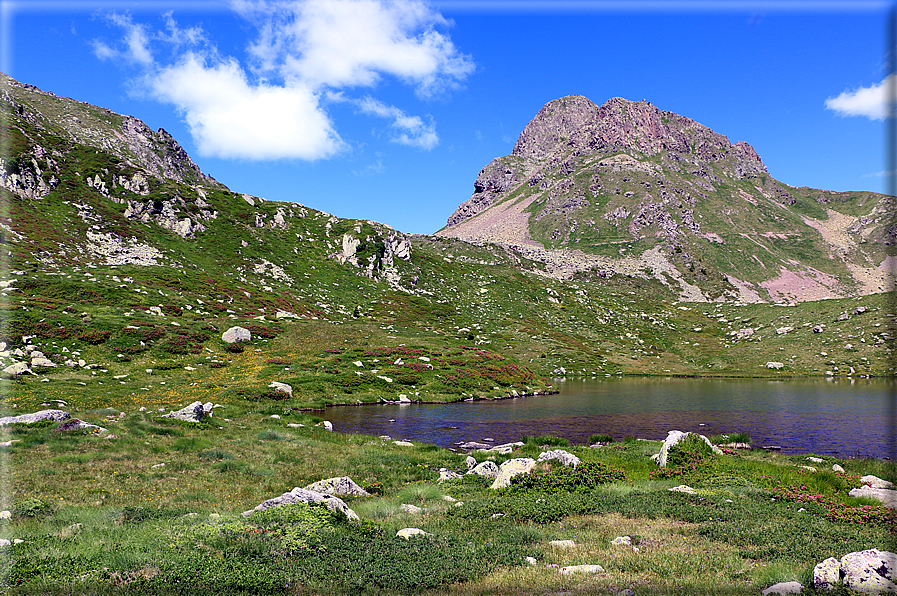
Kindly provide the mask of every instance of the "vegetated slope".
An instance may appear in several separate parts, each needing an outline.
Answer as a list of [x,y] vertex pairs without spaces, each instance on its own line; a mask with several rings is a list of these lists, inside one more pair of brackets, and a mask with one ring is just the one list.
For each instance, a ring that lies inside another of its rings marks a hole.
[[[7,373],[6,404],[28,409],[57,398],[83,408],[125,404],[175,406],[197,400],[275,400],[287,408],[400,399],[445,400],[498,397],[546,390],[548,375],[666,374],[701,375],[888,374],[892,313],[884,295],[802,304],[787,310],[766,305],[679,305],[674,290],[648,275],[586,270],[562,280],[552,276],[552,265],[529,258],[525,251],[493,244],[480,246],[451,238],[406,235],[377,222],[343,219],[294,203],[274,202],[234,192],[203,174],[171,137],[130,118],[4,79],[0,88],[4,157],[0,167],[2,271],[0,282],[0,371],[16,362],[29,364],[37,375]],[[226,346],[220,335],[235,324],[253,331],[250,344]],[[293,386],[293,397],[273,393],[267,385],[276,380]],[[34,366],[31,350],[42,353],[51,363]]]
[[752,147],[743,141],[732,144],[727,138],[690,119],[658,108],[646,101],[634,102],[614,97],[599,107],[584,97],[569,96],[547,103],[524,129],[510,155],[497,158],[479,172],[471,198],[460,205],[438,236],[513,245],[532,258],[546,263],[553,274],[565,278],[578,271],[597,269],[662,281],[688,300],[735,300],[743,302],[793,302],[879,293],[893,286],[893,247],[897,233],[894,198],[871,192],[839,192],[792,187],[775,180]]

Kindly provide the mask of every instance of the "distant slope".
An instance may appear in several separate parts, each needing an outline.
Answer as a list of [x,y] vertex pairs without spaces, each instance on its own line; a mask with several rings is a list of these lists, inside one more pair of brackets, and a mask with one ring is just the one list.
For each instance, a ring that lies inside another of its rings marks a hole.
[[[333,404],[405,399],[438,401],[502,397],[546,390],[550,376],[631,374],[709,376],[890,375],[894,313],[885,295],[802,304],[788,310],[769,305],[679,304],[680,293],[703,299],[715,287],[701,278],[710,256],[695,252],[693,232],[676,231],[673,246],[662,235],[648,252],[626,256],[587,247],[580,232],[546,241],[531,211],[517,248],[441,237],[408,235],[376,222],[341,218],[291,202],[274,202],[234,192],[202,173],[173,138],[131,118],[6,79],[0,80],[0,371],[25,366],[35,373],[2,372],[2,407],[37,408],[56,398],[89,410],[134,400],[179,407],[193,401],[274,400],[269,413]],[[494,205],[452,227],[457,230],[514,203],[509,194],[528,199],[524,165],[549,182],[531,205],[547,204],[564,178],[545,169],[557,157],[536,141],[555,133],[564,148],[575,136],[565,127],[551,134],[534,129],[525,137],[504,191],[484,183],[481,193],[494,193]],[[618,175],[635,181],[633,159],[619,152],[608,157],[590,156],[602,186]],[[822,221],[828,238],[845,246],[854,238],[848,213]],[[252,342],[235,348],[224,343],[221,333],[236,324],[252,331]],[[728,159],[761,177],[760,160],[745,151]],[[292,385],[292,397],[273,395],[268,385],[275,380]],[[585,222],[573,210],[543,216]],[[689,255],[697,271],[681,267],[676,255]],[[780,217],[778,206],[755,201]],[[53,364],[34,364],[38,352]],[[778,239],[759,238],[773,248]]]
[[736,143],[685,117],[660,110],[650,103],[614,98],[599,107],[584,97],[570,96],[547,103],[522,132],[510,156],[497,158],[479,172],[472,196],[453,213],[439,236],[520,247],[529,257],[547,263],[552,274],[565,278],[577,271],[600,269],[656,279],[676,290],[684,299],[790,302],[872,294],[894,286],[891,272],[897,261],[889,252],[897,237],[894,197],[868,192],[838,192],[791,187],[774,180],[753,148],[742,140]]

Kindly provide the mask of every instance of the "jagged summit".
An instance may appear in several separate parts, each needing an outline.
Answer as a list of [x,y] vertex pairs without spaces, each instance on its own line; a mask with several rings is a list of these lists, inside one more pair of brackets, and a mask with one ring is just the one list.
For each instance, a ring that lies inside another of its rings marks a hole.
[[472,196],[460,205],[437,235],[477,242],[492,242],[521,248],[560,276],[600,268],[648,276],[678,284],[687,299],[733,298],[752,301],[804,300],[882,291],[888,273],[886,247],[896,236],[889,224],[887,197],[873,193],[843,193],[791,187],[774,180],[754,148],[744,140],[733,143],[725,136],[687,117],[661,110],[646,100],[634,102],[616,96],[599,106],[583,96],[571,95],[548,102],[524,128],[510,155],[496,158],[479,172]]

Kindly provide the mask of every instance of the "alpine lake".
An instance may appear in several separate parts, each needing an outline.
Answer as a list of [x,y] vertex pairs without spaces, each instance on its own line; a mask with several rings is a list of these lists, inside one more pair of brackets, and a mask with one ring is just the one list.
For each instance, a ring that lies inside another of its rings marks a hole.
[[609,378],[554,379],[556,394],[442,404],[385,404],[327,408],[325,415],[339,432],[386,435],[394,439],[412,440],[452,448],[467,440],[499,444],[521,440],[521,436],[560,436],[575,444],[588,444],[590,435],[607,434],[619,441],[627,437],[660,440],[671,430],[698,432],[707,436],[739,432],[749,434],[753,447],[772,448],[781,452],[886,459],[895,457],[895,432],[897,420],[893,379],[845,378],[776,380],[613,377]]

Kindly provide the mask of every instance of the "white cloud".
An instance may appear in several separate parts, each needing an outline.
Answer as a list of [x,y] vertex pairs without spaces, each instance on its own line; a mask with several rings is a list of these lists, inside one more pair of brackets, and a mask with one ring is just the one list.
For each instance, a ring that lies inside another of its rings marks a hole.
[[458,51],[448,36],[437,31],[435,26],[448,26],[447,20],[418,0],[300,0],[278,2],[241,0],[234,5],[240,13],[256,22],[261,34],[250,49],[259,70],[275,72],[285,80],[299,79],[313,85],[334,88],[375,85],[383,74],[393,75],[415,86],[418,95],[429,96],[456,85],[475,69],[472,60]]
[[[332,156],[346,147],[321,104],[321,97],[353,102],[361,112],[389,119],[392,142],[428,150],[440,142],[431,117],[429,122],[368,96],[362,100],[342,100],[339,90],[348,87],[374,87],[383,76],[393,76],[412,86],[421,98],[455,87],[475,69],[471,58],[460,53],[447,35],[436,30],[451,24],[419,0],[232,0],[233,9],[257,27],[257,36],[248,44],[249,63],[243,66],[234,58],[222,57],[201,27],[181,28],[170,13],[163,14],[164,28],[160,32],[133,21],[130,15],[110,14],[107,20],[125,31],[122,41],[114,46],[95,39],[94,54],[101,59],[118,59],[139,65],[143,70],[143,86],[155,99],[173,104],[184,116],[201,154],[226,158],[266,159],[291,158],[314,160]],[[158,59],[160,45],[174,53],[171,60]]]
[[338,101],[347,101],[355,105],[363,113],[391,120],[390,127],[396,132],[390,137],[392,142],[428,150],[432,149],[439,144],[439,138],[435,128],[435,123],[430,119],[429,123],[425,123],[423,119],[417,116],[410,116],[397,107],[390,106],[371,97],[365,97],[361,99],[347,99],[339,95],[330,95],[331,99]]
[[162,101],[174,104],[183,114],[201,155],[229,158],[241,158],[257,160],[288,158],[312,160],[328,157],[342,149],[343,144],[320,105],[318,96],[309,88],[301,85],[283,86],[251,85],[236,60],[207,67],[200,56],[190,53],[178,64],[155,73],[147,79],[147,83],[154,97]]
[[825,107],[835,111],[843,116],[864,116],[874,120],[884,119],[893,114],[895,101],[894,92],[897,87],[897,75],[891,74],[879,84],[874,84],[868,87],[860,87],[854,90],[842,92],[839,96],[828,98],[825,102]]
[[125,30],[125,35],[123,41],[124,49],[116,49],[100,40],[93,40],[94,54],[101,59],[123,59],[144,66],[152,65],[154,61],[149,47],[150,37],[145,26],[134,23],[129,15],[125,14],[112,13],[106,17],[109,22]]

